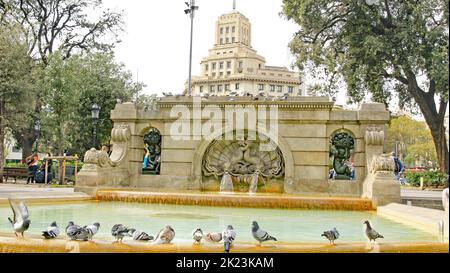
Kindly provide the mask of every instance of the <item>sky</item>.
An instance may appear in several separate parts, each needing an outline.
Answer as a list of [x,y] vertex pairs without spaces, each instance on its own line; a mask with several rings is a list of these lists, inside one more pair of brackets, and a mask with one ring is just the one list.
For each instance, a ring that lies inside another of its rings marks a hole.
[[[188,76],[189,62],[190,18],[183,12],[187,8],[184,2],[190,0],[164,0],[160,1],[126,0],[104,0],[105,7],[124,11],[125,33],[121,35],[122,42],[116,46],[116,60],[125,64],[128,70],[132,72],[136,80],[143,82],[148,86],[143,91],[147,94],[160,94],[164,92],[181,93]],[[252,46],[258,53],[266,58],[267,65],[290,67],[294,59],[289,50],[288,45],[298,28],[296,24],[288,21],[280,16],[282,0],[236,0],[236,9],[247,17],[252,25]],[[219,16],[232,11],[233,0],[196,0],[196,4],[199,8],[194,19],[193,53],[192,64],[192,75],[200,75],[200,60],[208,55],[208,50],[214,46],[215,24]]]

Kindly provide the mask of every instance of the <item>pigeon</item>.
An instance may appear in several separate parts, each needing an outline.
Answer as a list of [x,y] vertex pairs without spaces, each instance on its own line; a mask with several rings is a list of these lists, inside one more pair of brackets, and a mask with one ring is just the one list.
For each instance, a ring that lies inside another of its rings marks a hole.
[[71,221],[68,224],[67,228],[66,226],[66,233],[68,237],[72,240],[76,240],[87,241],[89,238],[89,232],[85,229],[79,226],[80,225],[73,224],[75,223]]
[[233,98],[229,98],[228,101],[235,101],[235,99]]
[[227,253],[229,253],[231,245],[232,245],[236,237],[236,232],[233,227],[232,225],[228,225],[226,229],[223,232],[224,247],[224,251]]
[[213,243],[220,243],[218,242],[222,241],[222,233],[207,233],[205,237],[206,240]]
[[261,244],[262,242],[272,240],[277,241],[277,239],[275,237],[271,236],[265,231],[261,229],[256,221],[253,221],[252,224],[252,234],[255,239]]
[[121,224],[116,224],[112,227],[111,232],[112,236],[116,238],[116,242],[122,242],[123,238],[127,236],[127,237],[131,237],[132,236],[131,233],[132,229],[130,229]]
[[192,234],[194,242],[194,244],[200,244],[203,237],[203,233],[201,229],[202,228],[195,228],[197,229],[193,230]]
[[167,92],[169,93],[163,92],[163,95],[166,97],[172,97],[173,96],[172,92]]
[[42,237],[43,235],[45,239],[53,239],[59,236],[60,232],[59,227],[58,227],[56,222],[52,222],[48,228],[47,226],[47,230],[43,231],[42,232]]
[[175,232],[173,228],[170,226],[168,225],[161,229],[157,236],[155,240],[152,244],[168,244],[173,240],[175,236]]
[[132,235],[133,240],[140,241],[150,241],[154,240],[154,237],[142,231],[134,230],[136,229],[131,229],[130,232]]
[[29,226],[30,226],[31,222],[29,218],[29,213],[27,207],[23,201],[20,202],[18,207],[9,197],[8,200],[13,211],[13,219],[12,219],[8,217],[8,219],[12,226],[14,230],[16,237],[18,237],[18,233],[22,234],[22,238],[24,237],[23,235],[26,230],[28,230]]
[[100,224],[99,223],[95,223],[91,225],[89,225],[84,227],[85,231],[86,229],[88,233],[88,239],[91,240],[92,240],[93,236],[97,233],[100,227]]
[[384,238],[383,236],[373,229],[372,228],[368,220],[367,220],[362,224],[366,224],[366,230],[365,232],[367,236],[368,237],[370,242],[373,240],[374,242],[379,238]]
[[334,241],[338,239],[339,237],[339,233],[337,229],[335,228],[331,229],[333,230],[324,231],[322,235],[320,236],[323,236],[327,238],[330,242],[331,244],[335,245]]

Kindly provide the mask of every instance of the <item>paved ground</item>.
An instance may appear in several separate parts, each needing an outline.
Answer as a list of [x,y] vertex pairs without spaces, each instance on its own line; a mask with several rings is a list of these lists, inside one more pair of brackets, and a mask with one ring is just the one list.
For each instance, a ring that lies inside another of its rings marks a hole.
[[402,189],[401,192],[401,196],[403,197],[412,198],[431,199],[441,199],[442,191],[443,190],[431,190],[433,191],[423,190],[424,191],[418,190]]
[[39,185],[11,184],[0,184],[0,203],[7,203],[8,196],[14,199],[22,199],[34,201],[43,201],[49,199],[53,199],[65,201],[66,200],[70,201],[87,199],[90,197],[84,193],[74,192],[74,188],[55,188],[48,186]]

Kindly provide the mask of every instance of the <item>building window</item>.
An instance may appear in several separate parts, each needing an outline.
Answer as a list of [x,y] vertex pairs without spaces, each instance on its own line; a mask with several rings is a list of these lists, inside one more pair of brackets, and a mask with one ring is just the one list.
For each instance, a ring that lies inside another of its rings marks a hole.
[[226,40],[226,44],[229,44],[229,38],[227,36]]
[[212,85],[210,87],[210,92],[215,92],[215,87],[216,86]]
[[261,64],[258,64],[259,69],[261,69]]
[[222,85],[218,85],[217,88],[218,92],[222,92],[223,85],[222,87]]
[[225,84],[225,91],[230,91],[230,84]]
[[229,33],[229,27],[226,27],[226,33]]
[[282,86],[278,85],[277,88],[277,92],[280,93],[282,92]]
[[223,72],[221,72],[219,74],[221,78],[223,76]]
[[288,86],[288,93],[291,94],[293,93],[294,89],[294,87],[290,86]]
[[212,63],[212,69],[215,70],[216,68],[216,63]]
[[275,92],[275,85],[270,85],[270,92]]
[[231,72],[229,71],[227,71],[227,75],[230,76],[231,74]]
[[212,77],[215,77],[216,75],[216,73],[214,71],[212,74]]
[[259,91],[264,91],[264,84],[259,84]]
[[235,37],[232,37],[232,43],[235,43]]
[[232,33],[235,33],[235,26],[232,26]]
[[227,69],[230,69],[231,67],[231,61],[227,61]]
[[220,34],[223,34],[223,27],[221,27],[220,30]]
[[209,65],[207,63],[205,66],[205,70],[208,71],[209,69]]
[[220,38],[220,44],[223,45],[223,38]]
[[223,69],[223,64],[225,63],[221,62],[219,64],[219,69]]
[[241,84],[237,83],[235,85],[235,90],[239,90],[240,85]]
[[239,68],[242,68],[243,66],[243,62],[241,60],[239,63]]
[[200,93],[203,93],[203,86],[200,86],[199,89]]

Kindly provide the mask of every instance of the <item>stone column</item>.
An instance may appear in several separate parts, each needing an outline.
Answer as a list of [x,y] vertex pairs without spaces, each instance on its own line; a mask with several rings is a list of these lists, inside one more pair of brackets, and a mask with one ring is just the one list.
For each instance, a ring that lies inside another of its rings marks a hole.
[[400,186],[394,175],[395,163],[392,156],[388,154],[382,154],[384,139],[384,131],[372,128],[368,128],[365,135],[366,164],[367,176],[363,183],[363,197],[371,199],[374,207],[386,205],[394,202],[401,203]]

